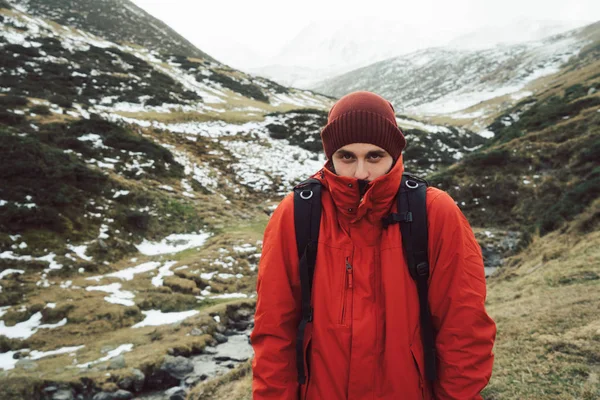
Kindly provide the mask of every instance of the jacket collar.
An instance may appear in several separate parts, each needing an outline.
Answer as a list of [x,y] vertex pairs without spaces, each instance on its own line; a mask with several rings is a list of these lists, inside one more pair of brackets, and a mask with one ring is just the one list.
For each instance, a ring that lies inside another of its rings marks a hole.
[[365,217],[372,223],[378,222],[389,213],[395,200],[398,189],[400,185],[404,168],[401,156],[391,170],[386,174],[370,182],[364,195],[361,201],[358,180],[355,178],[338,176],[330,170],[331,165],[329,160],[325,165],[318,173],[312,176],[321,181],[330,194],[337,209],[339,215],[350,220],[350,222],[356,222]]

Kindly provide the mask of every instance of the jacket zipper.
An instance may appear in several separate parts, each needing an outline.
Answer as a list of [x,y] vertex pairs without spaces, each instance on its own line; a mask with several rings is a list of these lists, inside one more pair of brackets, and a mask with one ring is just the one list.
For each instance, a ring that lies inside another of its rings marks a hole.
[[345,264],[346,270],[345,279],[345,283],[343,292],[342,303],[342,311],[340,320],[340,324],[345,325],[345,319],[347,304],[347,296],[348,298],[347,290],[352,290],[353,286],[353,268],[346,256]]

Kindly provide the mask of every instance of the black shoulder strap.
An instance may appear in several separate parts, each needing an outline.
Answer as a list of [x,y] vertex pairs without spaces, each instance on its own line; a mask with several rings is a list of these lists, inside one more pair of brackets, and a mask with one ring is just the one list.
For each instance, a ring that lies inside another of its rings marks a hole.
[[405,174],[404,173],[397,198],[398,204],[398,213],[393,222],[400,222],[400,226],[404,250],[411,277],[415,280],[418,292],[420,309],[420,320],[425,363],[425,372],[427,380],[432,381],[436,380],[436,355],[433,329],[428,300],[429,261],[428,256],[428,231],[426,201],[427,181]]
[[306,381],[306,375],[304,369],[304,357],[303,344],[306,325],[312,321],[311,293],[313,276],[315,267],[321,216],[321,183],[317,179],[311,178],[301,183],[294,188],[294,217],[296,238],[299,260],[299,267],[301,287],[301,300],[302,318],[298,328],[296,346],[298,377],[298,382],[303,385]]

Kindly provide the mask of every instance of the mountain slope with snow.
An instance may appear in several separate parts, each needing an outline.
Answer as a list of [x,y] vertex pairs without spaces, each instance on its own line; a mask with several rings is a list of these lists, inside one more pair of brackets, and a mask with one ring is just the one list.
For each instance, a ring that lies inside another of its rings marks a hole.
[[471,33],[459,35],[455,32],[439,32],[435,35],[431,35],[431,28],[423,25],[411,25],[409,21],[400,22],[380,17],[366,17],[360,20],[315,22],[308,25],[265,66],[248,68],[249,72],[268,77],[288,86],[312,88],[320,82],[338,75],[388,59],[431,47],[437,47],[463,49],[486,49],[501,44],[514,44],[537,40],[582,26],[585,22],[575,22],[537,21],[523,20],[513,24],[482,27]]
[[[592,46],[600,40],[600,22],[584,28],[577,29],[564,34],[554,36],[540,41],[508,46],[500,46],[483,50],[468,50],[437,48],[424,50],[380,62],[323,82],[315,87],[317,91],[338,97],[355,90],[368,90],[376,92],[389,99],[399,112],[421,115],[450,114],[466,109],[485,101],[506,96],[510,100],[516,101],[531,94],[528,85],[540,78],[558,73],[569,60],[577,55],[587,46]],[[498,107],[479,112],[490,116],[499,111]]]
[[14,8],[48,20],[52,20],[61,25],[83,30],[105,39],[113,42],[134,44],[155,50],[161,53],[175,55],[184,55],[214,61],[214,59],[197,48],[187,40],[161,21],[155,18],[128,0],[106,0],[102,1],[84,0],[71,1],[67,0],[6,0]]

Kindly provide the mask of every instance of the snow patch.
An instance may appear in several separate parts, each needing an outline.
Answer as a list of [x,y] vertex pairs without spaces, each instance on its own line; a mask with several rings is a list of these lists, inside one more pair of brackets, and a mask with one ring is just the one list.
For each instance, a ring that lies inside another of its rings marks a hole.
[[151,310],[147,311],[141,311],[146,317],[145,319],[137,324],[133,325],[132,328],[139,328],[149,326],[156,326],[176,323],[184,320],[199,313],[199,310],[193,310],[181,312],[177,312],[165,313],[159,310]]

